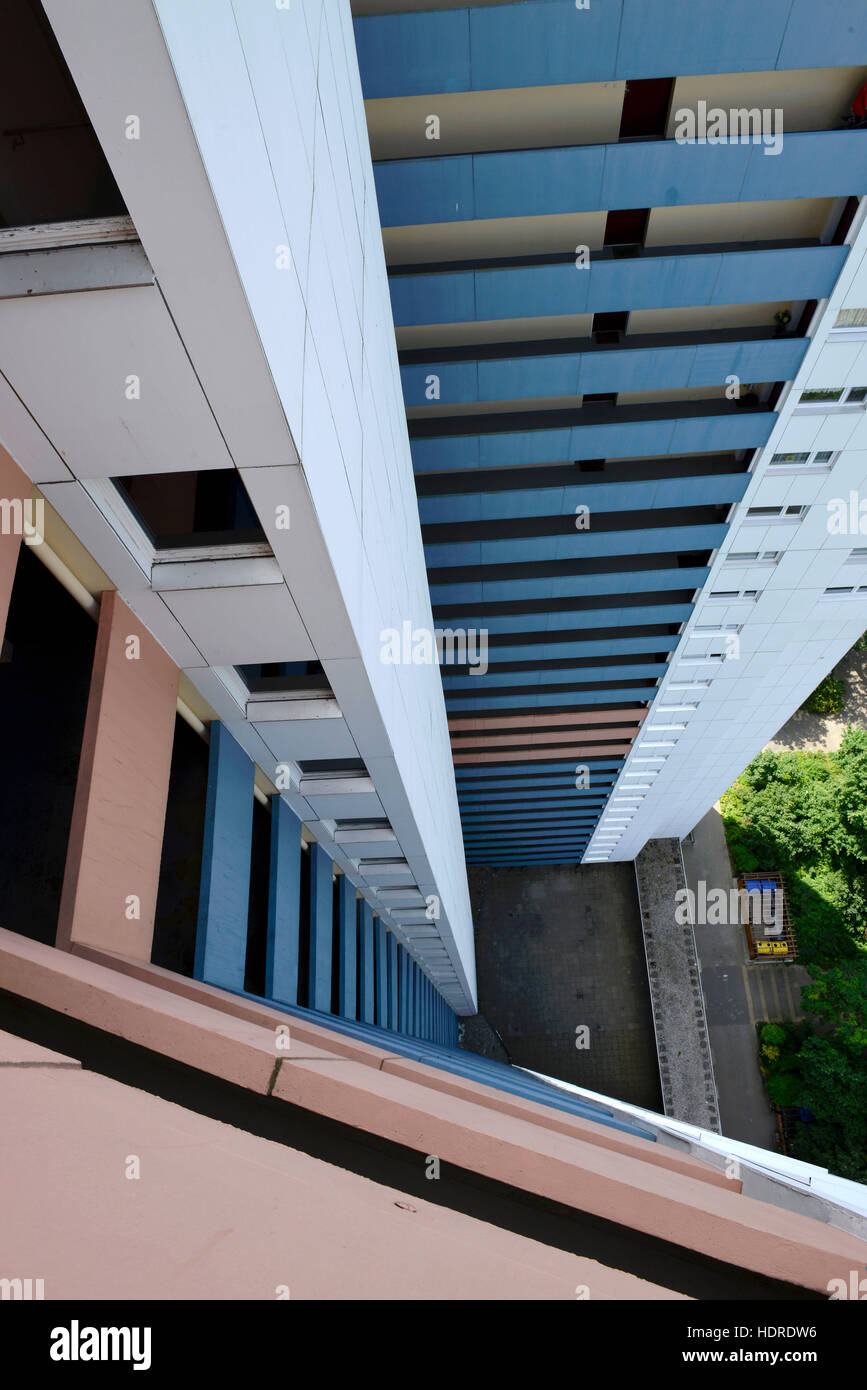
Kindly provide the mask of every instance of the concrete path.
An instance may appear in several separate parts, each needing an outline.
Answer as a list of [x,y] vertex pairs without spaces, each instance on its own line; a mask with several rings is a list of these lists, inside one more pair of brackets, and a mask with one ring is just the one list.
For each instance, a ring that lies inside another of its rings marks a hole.
[[839,748],[845,728],[850,724],[859,727],[867,727],[867,651],[851,650],[833,670],[831,674],[845,683],[846,691],[843,709],[839,715],[826,717],[815,715],[803,710],[796,711],[767,747],[774,751],[833,751]]
[[685,882],[680,845],[676,837],[649,840],[635,861],[635,866],[662,1085],[665,1114],[707,1130],[721,1132],[707,1027],[692,923],[676,911]]
[[[743,925],[696,925],[695,934],[706,1006],[711,1050],[719,1100],[722,1134],[770,1149],[775,1148],[775,1125],[759,1068],[755,1022],[800,1018],[799,987],[810,979],[803,967],[775,962],[750,963]],[[735,886],[720,811],[715,806],[693,831],[694,843],[683,842],[683,857],[688,886],[696,893],[698,880],[705,880],[708,892],[715,887],[727,890]]]

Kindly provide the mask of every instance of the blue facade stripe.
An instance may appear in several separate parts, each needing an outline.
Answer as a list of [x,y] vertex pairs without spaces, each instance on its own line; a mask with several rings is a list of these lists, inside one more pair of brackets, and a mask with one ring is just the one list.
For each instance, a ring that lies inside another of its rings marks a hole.
[[584,597],[599,595],[691,590],[702,588],[709,573],[708,567],[695,566],[690,568],[646,571],[629,571],[558,577],[542,576],[537,578],[489,579],[482,576],[473,581],[433,582],[430,588],[432,604],[466,604],[468,608],[493,602]]
[[300,925],[301,845],[301,822],[278,795],[271,797],[271,827],[268,920],[266,950],[265,992],[269,998],[288,1004],[296,1004],[298,999]]
[[675,624],[686,622],[691,615],[692,605],[682,603],[616,608],[519,613],[500,615],[486,615],[483,611],[462,613],[460,617],[461,626],[468,628],[485,629],[491,634],[526,633],[570,630],[591,632],[600,628],[606,630],[622,627]]
[[711,413],[679,418],[674,414],[660,418],[553,427],[474,434],[449,435],[411,439],[413,465],[415,473],[440,472],[535,464],[555,464],[590,458],[634,458],[758,448],[766,443],[778,419],[772,411],[735,409],[728,413]]
[[721,544],[727,532],[727,524],[719,523],[594,532],[591,525],[588,531],[565,530],[570,518],[564,517],[564,534],[558,536],[526,537],[432,544],[425,545],[425,554],[429,568],[528,563],[623,555],[647,555],[680,551],[712,550]]
[[387,935],[387,1006],[388,1028],[398,1030],[398,997],[399,993],[397,941],[394,935],[390,931]]
[[786,132],[779,152],[767,155],[762,143],[680,143],[675,139],[459,155],[378,162],[373,170],[383,227],[571,214],[641,207],[649,208],[844,196],[867,192],[867,131],[832,130],[812,132]]
[[323,1012],[329,1012],[331,1008],[332,988],[333,908],[332,861],[318,841],[310,844],[310,929],[309,978],[309,997],[312,1007]]
[[849,251],[847,246],[818,246],[744,251],[642,256],[634,259],[593,260],[581,270],[573,262],[497,269],[393,275],[389,281],[395,326],[399,327],[615,311],[767,302],[829,295]]
[[451,362],[433,360],[400,368],[406,407],[427,406],[428,377],[435,375],[439,382],[438,404],[443,408],[455,404],[543,399],[592,393],[644,391],[722,385],[732,373],[744,381],[794,379],[809,345],[808,338],[795,337],[633,349],[623,345],[616,351],[597,351]]
[[858,54],[867,51],[867,13],[860,0],[835,0],[833,22],[819,23],[814,0],[730,0],[724,7],[703,9],[698,23],[694,0],[654,0],[653,5],[616,0],[576,10],[575,0],[536,0],[531,4],[511,4],[419,13],[360,17],[353,22],[365,99],[686,75],[767,71],[851,65]]
[[224,988],[243,989],[244,983],[249,906],[253,812],[254,764],[222,723],[216,720],[211,723],[204,835],[193,977]]
[[355,885],[343,874],[338,881],[339,1012],[346,1018],[358,1018],[357,982],[358,956],[357,900]]
[[388,1027],[388,937],[387,928],[380,918],[375,918],[375,966],[376,988],[376,1022],[379,1027]]
[[502,520],[519,520],[530,516],[564,518],[574,527],[577,506],[584,505],[590,507],[590,530],[594,513],[645,511],[740,501],[751,480],[750,473],[740,472],[729,474],[714,474],[643,480],[536,488],[507,491],[450,494],[419,498],[419,511],[423,526]]
[[360,993],[359,1016],[361,1023],[374,1024],[376,1020],[375,997],[375,935],[373,911],[369,903],[362,898],[359,907],[360,911],[359,932],[359,989]]

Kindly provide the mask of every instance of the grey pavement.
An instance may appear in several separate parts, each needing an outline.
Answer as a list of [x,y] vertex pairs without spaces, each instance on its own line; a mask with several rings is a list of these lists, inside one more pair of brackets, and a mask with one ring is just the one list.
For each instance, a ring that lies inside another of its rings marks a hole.
[[[661,1111],[662,1103],[646,966],[633,865],[628,863],[582,867],[506,868],[470,866],[469,873],[476,937],[480,1011],[502,1038],[511,1062],[652,1110]],[[587,1026],[589,1047],[576,1049],[576,1027]],[[464,1046],[474,1047],[466,1036]]]
[[[775,1147],[776,1128],[759,1068],[756,1022],[801,1018],[799,987],[810,979],[802,967],[774,961],[750,962],[744,927],[737,923],[725,925],[695,925],[695,936],[705,1002],[723,1134],[770,1149]],[[720,811],[715,806],[693,831],[694,843],[682,842],[687,885],[696,893],[698,882],[703,879],[709,889],[735,886]]]

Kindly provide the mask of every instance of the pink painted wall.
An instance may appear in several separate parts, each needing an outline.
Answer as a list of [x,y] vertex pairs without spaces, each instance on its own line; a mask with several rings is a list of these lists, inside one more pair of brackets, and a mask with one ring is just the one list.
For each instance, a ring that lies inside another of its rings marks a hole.
[[150,958],[177,702],[178,668],[114,591],[103,594],[58,923],[57,945],[67,949],[74,941],[100,947],[143,961]]
[[[21,540],[20,534],[3,534],[0,529],[0,643],[4,633]],[[0,498],[10,500],[19,499],[23,502],[31,496],[32,483],[0,445]]]

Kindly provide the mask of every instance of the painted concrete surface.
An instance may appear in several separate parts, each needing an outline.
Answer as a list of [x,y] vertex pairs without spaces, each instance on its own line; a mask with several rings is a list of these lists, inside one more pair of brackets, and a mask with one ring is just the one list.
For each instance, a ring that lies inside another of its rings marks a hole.
[[[492,1299],[575,1299],[577,1285],[588,1285],[591,1298],[662,1299],[682,1297],[656,1285],[406,1194],[91,1072],[47,1067],[0,1071],[0,1097],[13,1142],[4,1147],[3,1182],[17,1200],[6,1205],[2,1220],[3,1277],[43,1277],[46,1299]],[[68,1136],[64,1159],[57,1163],[57,1133]]]
[[[750,963],[743,925],[697,925],[694,930],[707,1011],[711,1049],[718,1090],[722,1131],[727,1136],[767,1148],[775,1148],[776,1129],[758,1064],[758,1047],[755,1026],[757,1021],[800,1017],[800,986],[808,982],[807,972],[798,965],[789,966],[779,962]],[[695,892],[698,881],[727,890],[735,886],[720,813],[715,806],[694,829],[694,843],[682,843],[687,885]]]
[[685,884],[679,842],[675,839],[648,841],[635,863],[665,1112],[677,1119],[718,1133],[720,1125],[703,994],[701,987],[692,923],[677,920],[677,895]]
[[57,928],[57,944],[67,948],[74,940],[149,961],[151,952],[176,713],[179,668],[115,592],[103,594]]
[[[481,1012],[503,1041],[511,1062],[657,1111],[662,1108],[648,985],[632,864],[590,867],[514,868],[471,867],[469,872],[475,924]],[[576,1046],[582,1024],[589,1030],[586,1049]]]

